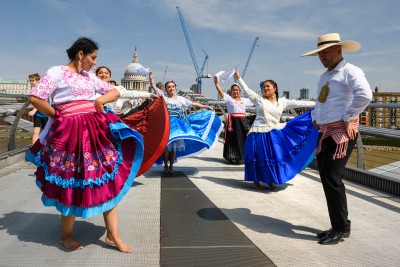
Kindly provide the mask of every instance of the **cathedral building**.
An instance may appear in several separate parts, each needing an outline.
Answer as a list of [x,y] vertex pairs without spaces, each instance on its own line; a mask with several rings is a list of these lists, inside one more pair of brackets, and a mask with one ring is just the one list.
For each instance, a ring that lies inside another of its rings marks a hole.
[[138,53],[136,47],[135,48],[133,59],[133,61],[126,67],[123,80],[122,78],[121,81],[121,85],[127,89],[128,90],[135,90],[148,91],[149,89],[149,83],[146,76],[138,73],[136,70],[140,67],[142,67],[142,66],[139,62],[138,57]]

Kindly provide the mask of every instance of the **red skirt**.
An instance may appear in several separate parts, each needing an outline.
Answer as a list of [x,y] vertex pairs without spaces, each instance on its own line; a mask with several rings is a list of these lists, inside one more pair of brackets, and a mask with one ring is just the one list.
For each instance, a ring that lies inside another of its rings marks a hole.
[[154,100],[147,100],[137,109],[130,112],[126,115],[121,116],[122,121],[143,135],[144,143],[144,152],[142,164],[137,174],[139,176],[148,170],[153,164],[163,153],[168,142],[170,130],[169,117],[165,102],[161,97]]

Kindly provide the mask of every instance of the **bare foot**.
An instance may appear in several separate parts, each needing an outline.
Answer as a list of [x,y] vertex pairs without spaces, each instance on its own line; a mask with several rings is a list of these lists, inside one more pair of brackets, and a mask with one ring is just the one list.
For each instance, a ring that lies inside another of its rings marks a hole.
[[174,174],[174,171],[173,166],[170,166],[169,169],[168,173],[169,171],[169,174]]
[[66,248],[72,250],[78,250],[83,248],[82,244],[77,241],[74,237],[68,237],[60,240],[60,244],[61,244]]
[[107,236],[105,239],[105,243],[111,246],[116,247],[122,252],[127,253],[132,253],[133,251],[133,249],[124,243],[123,243],[121,239],[119,242],[116,242],[111,238]]

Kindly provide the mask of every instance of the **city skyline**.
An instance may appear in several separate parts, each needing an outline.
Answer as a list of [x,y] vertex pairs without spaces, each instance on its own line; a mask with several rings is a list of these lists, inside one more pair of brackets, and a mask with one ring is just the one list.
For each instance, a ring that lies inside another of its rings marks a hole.
[[137,47],[140,64],[152,68],[156,82],[162,80],[166,69],[165,81],[176,80],[179,89],[189,89],[191,85],[196,83],[196,75],[175,6],[181,7],[187,25],[197,61],[200,67],[204,59],[203,49],[210,57],[203,73],[211,75],[210,79],[203,79],[203,94],[215,98],[217,94],[212,80],[212,76],[220,70],[230,70],[236,67],[242,71],[248,57],[254,38],[259,37],[244,79],[251,89],[258,90],[260,80],[273,79],[278,83],[280,92],[289,91],[292,98],[299,98],[301,88],[310,88],[310,97],[315,99],[318,77],[324,70],[317,57],[301,57],[302,53],[315,49],[318,35],[339,31],[342,40],[356,40],[362,44],[361,50],[354,53],[344,53],[345,59],[363,69],[372,88],[378,87],[380,91],[399,92],[400,79],[397,61],[400,56],[400,23],[396,13],[400,5],[397,1],[391,0],[377,2],[368,0],[361,4],[347,1],[331,1],[324,3],[314,0],[255,1],[247,2],[233,0],[228,2],[215,0],[195,1],[149,1],[143,2],[135,0],[107,1],[90,1],[32,0],[25,3],[9,0],[3,0],[0,33],[4,38],[0,45],[0,77],[4,79],[25,79],[28,74],[36,72],[42,74],[51,66],[69,63],[65,51],[80,36],[90,37],[100,44],[98,65],[107,65],[112,71],[112,78],[119,81],[123,78],[124,71],[133,58],[134,48]]

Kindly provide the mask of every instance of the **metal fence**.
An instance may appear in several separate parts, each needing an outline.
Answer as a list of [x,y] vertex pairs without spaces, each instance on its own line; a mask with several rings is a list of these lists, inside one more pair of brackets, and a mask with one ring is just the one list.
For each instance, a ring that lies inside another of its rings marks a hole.
[[27,95],[22,95],[0,94],[0,155],[9,151],[19,148],[27,146],[32,143],[32,137],[33,123],[31,118],[29,118],[28,113],[32,108],[29,103]]

